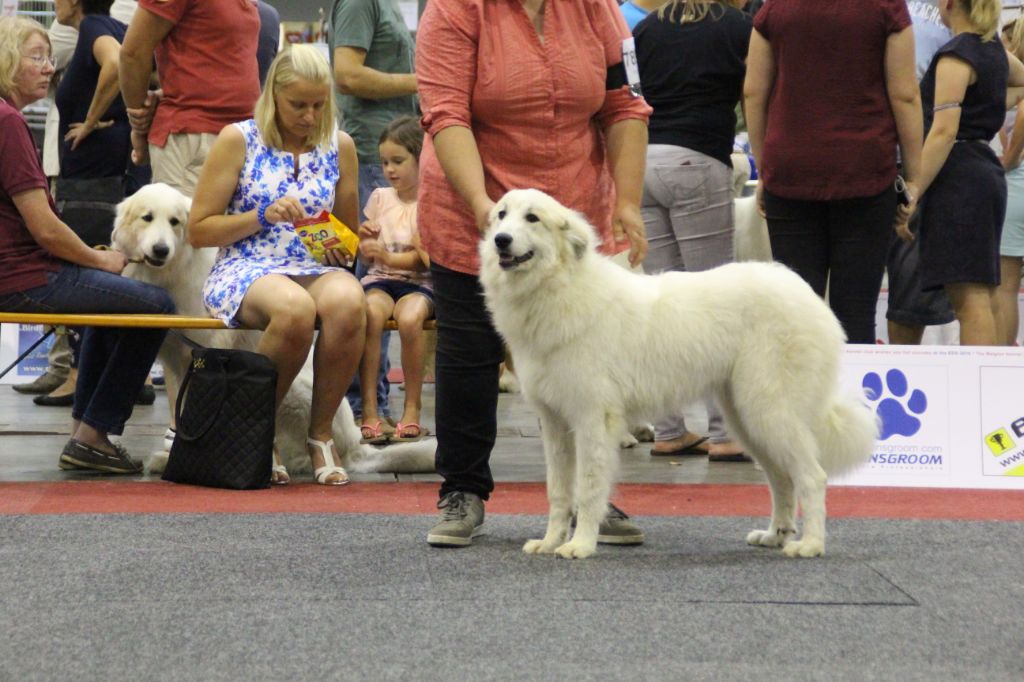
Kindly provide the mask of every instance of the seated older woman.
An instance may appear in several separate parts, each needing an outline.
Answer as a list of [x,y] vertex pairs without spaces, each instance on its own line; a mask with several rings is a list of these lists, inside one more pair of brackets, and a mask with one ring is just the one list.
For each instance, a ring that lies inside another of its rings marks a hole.
[[[314,386],[307,443],[317,484],[342,486],[350,481],[331,438],[333,418],[357,369],[363,349],[366,320],[366,303],[361,284],[343,267],[351,263],[351,256],[340,249],[327,249],[323,264],[313,257],[294,230],[294,222],[329,211],[353,227],[358,220],[358,163],[353,138],[336,129],[331,70],[325,58],[312,46],[295,45],[277,56],[269,69],[265,88],[256,104],[255,118],[227,126],[221,131],[204,164],[194,196],[190,218],[190,242],[195,246],[220,246],[217,259],[203,290],[207,311],[231,325],[265,329],[257,350],[272,359],[278,372],[277,400],[279,405],[313,347],[316,320],[321,322],[313,357]],[[283,466],[276,463],[272,480],[281,485],[289,479]]]
[[[46,30],[37,22],[21,17],[0,17],[0,311],[36,313],[138,313],[161,314],[174,312],[174,304],[163,289],[119,276],[126,263],[123,253],[97,250],[88,247],[58,216],[26,121],[19,110],[45,96],[54,71]],[[59,466],[64,469],[84,468],[113,473],[139,473],[143,467],[118,444],[111,442],[109,434],[120,434],[167,331],[160,329],[87,328],[83,336],[78,379],[73,405],[71,437],[60,456]]]

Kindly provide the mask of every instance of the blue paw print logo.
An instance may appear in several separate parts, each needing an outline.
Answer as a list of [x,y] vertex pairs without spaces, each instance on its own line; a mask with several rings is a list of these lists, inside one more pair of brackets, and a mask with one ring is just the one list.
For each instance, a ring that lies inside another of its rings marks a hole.
[[913,415],[921,415],[927,410],[927,398],[923,391],[915,388],[907,398],[908,384],[906,376],[898,368],[887,371],[885,378],[885,388],[892,397],[883,397],[883,380],[877,373],[869,372],[863,378],[862,385],[871,401],[876,404],[876,414],[882,419],[881,440],[885,440],[894,435],[912,436],[921,428],[921,420]]

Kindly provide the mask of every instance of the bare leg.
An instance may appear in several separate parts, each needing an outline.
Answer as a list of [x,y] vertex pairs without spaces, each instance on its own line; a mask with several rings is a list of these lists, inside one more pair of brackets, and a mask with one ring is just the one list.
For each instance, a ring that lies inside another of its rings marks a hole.
[[956,283],[944,285],[960,325],[960,345],[997,345],[996,305],[995,300],[996,287],[974,283]]
[[920,345],[922,340],[925,326],[907,325],[887,319],[887,326],[889,341],[890,344],[899,345]]
[[362,401],[362,411],[361,424],[371,426],[380,421],[376,394],[378,374],[380,370],[380,348],[384,325],[391,316],[396,305],[388,294],[378,289],[372,289],[366,293],[366,305],[367,303],[365,342],[360,370],[360,382]]
[[401,341],[401,351],[405,388],[405,399],[401,421],[403,425],[420,424],[426,343],[423,327],[423,322],[431,316],[433,306],[425,296],[418,294],[409,294],[400,299],[395,306],[394,315],[398,328]]
[[305,361],[312,343],[316,316],[316,306],[311,296],[298,284],[289,278],[281,275],[267,275],[256,280],[248,289],[237,316],[244,326],[263,330],[256,351],[270,358],[278,372],[278,377],[275,406],[279,406]]
[[1019,328],[1019,318],[1018,301],[1021,282],[1021,274],[1024,258],[1016,257],[1000,256],[1001,281],[996,293],[998,333],[997,338],[999,343],[1007,345],[1015,345]]
[[[363,352],[366,335],[366,301],[361,285],[349,272],[340,271],[311,278],[296,278],[305,288],[315,303],[316,313],[320,320],[321,328],[314,350],[313,361],[314,379],[309,431],[309,438],[325,442],[332,440],[332,422],[347,389],[351,383]],[[324,466],[334,466],[341,461],[334,447],[331,452],[332,462],[327,462],[318,446],[310,448],[314,470]],[[347,479],[347,474],[339,473],[327,477],[326,483]]]

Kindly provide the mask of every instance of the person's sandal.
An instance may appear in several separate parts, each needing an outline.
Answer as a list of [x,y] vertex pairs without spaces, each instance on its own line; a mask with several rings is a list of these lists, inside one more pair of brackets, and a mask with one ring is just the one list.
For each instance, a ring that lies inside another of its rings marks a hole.
[[372,424],[362,424],[360,427],[361,438],[360,442],[364,444],[378,445],[387,443],[389,436],[383,431],[382,420],[379,419]]
[[[344,467],[334,465],[333,448],[334,444],[332,439],[325,441],[321,441],[307,437],[306,443],[319,449],[324,459],[325,465],[314,470],[314,476],[317,483],[321,485],[332,485],[337,486],[346,485],[351,482]],[[329,477],[336,474],[340,474],[343,478],[332,481],[328,480]]]
[[421,426],[417,423],[413,422],[405,423],[399,422],[396,426],[395,434],[390,439],[395,442],[413,442],[421,440],[424,434]]

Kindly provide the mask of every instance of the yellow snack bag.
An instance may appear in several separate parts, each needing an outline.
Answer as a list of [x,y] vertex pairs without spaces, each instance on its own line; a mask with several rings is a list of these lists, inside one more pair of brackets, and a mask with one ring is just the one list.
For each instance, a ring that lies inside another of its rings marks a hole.
[[359,236],[332,214],[324,210],[319,216],[294,222],[294,229],[302,242],[318,262],[323,263],[326,249],[337,248],[348,253],[350,257],[355,257],[358,248]]

